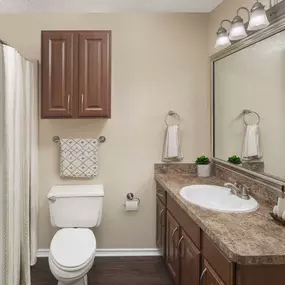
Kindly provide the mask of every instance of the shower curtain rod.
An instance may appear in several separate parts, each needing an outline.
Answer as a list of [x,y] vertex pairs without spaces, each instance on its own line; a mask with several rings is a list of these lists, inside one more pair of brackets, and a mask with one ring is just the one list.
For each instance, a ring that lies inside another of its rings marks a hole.
[[5,42],[4,41],[0,39],[0,44],[6,45],[7,46],[11,46]]

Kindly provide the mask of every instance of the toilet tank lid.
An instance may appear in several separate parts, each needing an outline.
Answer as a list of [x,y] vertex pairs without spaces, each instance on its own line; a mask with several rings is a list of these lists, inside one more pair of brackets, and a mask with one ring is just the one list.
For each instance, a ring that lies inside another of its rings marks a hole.
[[97,184],[99,185],[62,185],[52,186],[48,194],[47,198],[54,197],[103,197],[104,195],[104,190],[103,185]]

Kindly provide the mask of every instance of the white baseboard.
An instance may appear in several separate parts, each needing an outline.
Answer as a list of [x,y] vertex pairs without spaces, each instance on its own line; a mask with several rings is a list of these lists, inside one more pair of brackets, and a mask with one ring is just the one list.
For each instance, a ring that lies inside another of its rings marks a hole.
[[[156,248],[132,248],[128,249],[120,248],[118,249],[97,249],[96,252],[96,257],[105,257],[124,256],[161,256],[161,252]],[[49,249],[38,249],[37,253],[37,257],[41,258],[42,257],[48,257],[49,253]]]

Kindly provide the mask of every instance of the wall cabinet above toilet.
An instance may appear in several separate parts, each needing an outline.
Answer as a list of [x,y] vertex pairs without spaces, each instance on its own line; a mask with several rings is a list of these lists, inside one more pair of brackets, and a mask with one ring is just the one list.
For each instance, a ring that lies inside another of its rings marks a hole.
[[41,115],[42,118],[92,118],[101,117],[110,118],[111,114],[111,31],[42,31],[41,62],[42,70],[42,82]]

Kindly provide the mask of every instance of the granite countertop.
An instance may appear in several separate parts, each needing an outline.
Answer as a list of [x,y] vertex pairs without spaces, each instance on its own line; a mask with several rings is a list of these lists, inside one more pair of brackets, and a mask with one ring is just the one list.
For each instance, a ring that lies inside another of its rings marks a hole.
[[205,209],[188,202],[179,195],[179,191],[183,186],[198,184],[219,185],[223,185],[224,181],[222,181],[215,176],[207,178],[200,178],[193,176],[182,174],[155,174],[155,179],[168,193],[188,214],[211,239],[226,256],[231,260],[239,264],[285,264],[285,227],[274,222],[268,213],[273,209],[263,201],[258,200],[260,205],[259,209],[254,212],[248,213],[223,213]]

